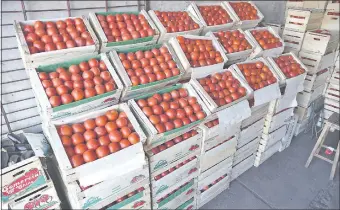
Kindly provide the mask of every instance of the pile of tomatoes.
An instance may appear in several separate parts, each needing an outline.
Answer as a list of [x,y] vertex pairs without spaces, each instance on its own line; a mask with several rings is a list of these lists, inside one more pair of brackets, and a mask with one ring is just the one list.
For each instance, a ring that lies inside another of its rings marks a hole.
[[208,26],[211,26],[225,24],[233,22],[228,13],[228,12],[219,5],[215,5],[217,6],[199,6],[198,8],[204,20]]
[[220,73],[215,73],[204,78],[199,79],[198,81],[200,84],[218,106],[222,106],[230,103],[246,95],[247,92],[245,88],[241,86],[240,82],[235,78],[233,76],[231,72],[227,71],[226,72]]
[[37,21],[32,25],[24,25],[23,29],[25,37],[26,42],[29,48],[31,54],[42,52],[46,52],[70,48],[85,46],[94,45],[94,42],[84,23],[81,18],[70,19],[70,18],[64,21],[60,20],[53,22],[49,21],[47,22]]
[[132,40],[156,35],[155,34],[155,30],[151,28],[151,27],[144,15],[140,14],[139,15],[131,14],[118,14],[114,15],[110,14],[106,16],[97,14],[97,18],[107,38],[108,42],[118,42]]
[[170,172],[171,173],[181,167],[195,159],[196,159],[196,156],[194,156],[186,160],[171,168],[170,169],[163,172],[162,173],[155,176],[154,179],[156,181],[162,178],[163,177],[167,176]]
[[108,208],[119,203],[137,194],[138,193],[142,192],[146,189],[143,187],[138,188],[137,190],[135,190],[124,196],[111,203],[100,209],[100,210],[109,209],[111,208]]
[[133,86],[137,86],[141,84],[145,84],[166,79],[180,74],[180,70],[177,68],[177,64],[173,59],[166,46],[162,46],[161,48],[154,48],[150,50],[125,53],[119,53],[118,55],[122,64],[126,71],[130,79]]
[[202,120],[206,117],[206,113],[202,109],[201,105],[197,101],[196,97],[189,96],[187,90],[183,88],[175,90],[161,94],[156,93],[152,96],[148,98],[142,99],[137,100],[137,105],[141,108],[143,113],[147,116],[150,121],[155,127],[158,133],[163,133],[189,124],[198,120]]
[[151,150],[153,155],[155,155],[175,145],[192,137],[198,134],[199,133],[195,130],[194,130],[187,132],[182,135],[175,138],[160,145],[155,147]]
[[62,125],[57,128],[58,133],[65,150],[74,168],[83,164],[94,161],[101,158],[137,143],[141,140],[139,136],[135,131],[125,112],[119,112],[115,110],[109,110],[105,114],[92,119],[88,119],[81,123],[77,123],[70,125]]
[[233,9],[241,21],[246,20],[256,20],[258,19],[257,10],[253,5],[248,2],[230,2],[230,4]]
[[251,33],[254,37],[263,50],[266,50],[279,47],[282,47],[282,43],[279,38],[275,37],[272,33],[267,30],[252,30]]
[[196,39],[192,39],[186,38],[182,36],[177,36],[177,39],[184,53],[189,62],[192,67],[200,67],[209,65],[213,65],[219,63],[223,63],[224,61],[220,52],[215,49],[212,43],[212,40]]
[[78,101],[83,99],[88,98],[108,92],[112,91],[116,89],[116,84],[106,66],[103,60],[98,60],[93,58],[88,61],[84,61],[76,65],[71,65],[67,70],[62,67],[57,68],[55,72],[40,72],[38,75],[47,95],[50,103],[52,107],[56,107],[64,104],[68,104],[74,101]]
[[214,34],[219,40],[219,41],[224,48],[227,52],[227,54],[233,53],[235,52],[239,52],[247,50],[252,49],[252,47],[246,39],[244,34],[240,33],[240,31],[236,30],[232,31],[222,31],[214,33]]
[[187,12],[183,11],[169,12],[155,11],[156,16],[165,28],[168,34],[169,33],[180,32],[184,31],[188,31],[192,30],[199,29],[199,25],[191,18]]
[[226,174],[222,176],[217,179],[212,183],[208,185],[203,187],[200,191],[202,193],[207,190],[211,187],[219,182],[224,178],[228,176],[227,174]]
[[304,73],[306,71],[301,66],[294,58],[293,56],[289,55],[283,55],[276,58],[274,58],[274,60],[286,77],[289,78],[295,77],[299,75]]
[[211,128],[219,124],[219,120],[217,119],[213,120],[212,120],[206,123],[205,122],[205,126],[208,126],[206,127]]
[[242,64],[237,64],[238,67],[248,83],[252,89],[257,90],[274,83],[278,81],[277,80],[271,71],[269,67],[265,65],[262,61],[256,61],[258,62]]

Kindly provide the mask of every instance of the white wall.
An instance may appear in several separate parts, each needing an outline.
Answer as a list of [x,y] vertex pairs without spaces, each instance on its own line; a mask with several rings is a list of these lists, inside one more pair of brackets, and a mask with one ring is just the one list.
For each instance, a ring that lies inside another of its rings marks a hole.
[[[26,20],[22,11],[22,6],[20,1],[6,1],[2,0],[2,23],[1,28],[2,32],[1,43],[1,51],[2,55],[1,68],[1,101],[7,114],[12,130],[17,131],[28,128],[34,131],[41,131],[41,122],[29,80],[27,76],[17,47],[17,43],[14,34],[13,21],[17,20],[21,21]],[[67,1],[24,1],[25,8],[28,12],[26,14],[28,20],[49,18],[68,17]],[[265,17],[265,21],[273,23],[282,23],[285,6],[285,1],[256,1],[255,3],[259,8]],[[87,15],[91,11],[105,11],[105,1],[70,1],[71,16]],[[148,9],[171,10],[184,10],[188,5],[190,1],[147,1]],[[108,5],[110,11],[137,11],[139,7],[134,5],[138,5],[138,1],[108,1]],[[3,116],[2,117],[1,131],[2,136],[8,132]],[[142,9],[145,1],[139,1]]]

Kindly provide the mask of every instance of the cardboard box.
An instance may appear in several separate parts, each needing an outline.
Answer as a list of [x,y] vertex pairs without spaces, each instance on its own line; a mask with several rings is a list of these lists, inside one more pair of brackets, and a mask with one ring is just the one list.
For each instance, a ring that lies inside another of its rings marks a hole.
[[[184,70],[172,48],[172,47],[165,43],[166,44],[151,45],[142,47],[130,48],[127,50],[122,51],[117,51],[113,50],[109,52],[109,57],[111,61],[115,67],[124,85],[124,90],[122,91],[122,95],[120,101],[126,101],[138,97],[147,93],[151,93],[156,91],[167,86],[177,83],[184,73]],[[130,52],[143,51],[150,50],[154,48],[159,48],[163,46],[165,46],[168,50],[173,59],[176,63],[179,70],[180,70],[180,74],[166,79],[145,84],[141,84],[137,86],[133,86],[131,81],[118,55],[121,52],[126,53]]]
[[[48,125],[46,129],[48,132],[45,134],[52,148],[61,171],[64,182],[71,183],[74,181],[79,180],[80,184],[84,186],[88,186],[107,179],[112,179],[115,177],[121,176],[135,169],[142,168],[145,163],[145,157],[143,149],[143,144],[147,138],[139,126],[135,118],[127,105],[128,104],[122,104],[116,105],[100,110],[89,113],[83,114],[63,122],[57,121]],[[64,148],[57,132],[57,126],[65,124],[70,124],[83,122],[87,119],[94,118],[102,115],[110,110],[124,111],[136,132],[137,132],[140,138],[140,142],[103,158],[84,164],[75,168],[73,168]],[[134,163],[127,170],[124,165],[129,163]]]
[[89,32],[95,44],[89,46],[85,46],[65,49],[46,52],[42,52],[34,54],[30,53],[28,45],[25,39],[23,28],[24,25],[32,25],[39,20],[18,21],[14,21],[14,26],[16,38],[18,43],[18,47],[26,69],[39,67],[41,65],[47,65],[55,63],[64,62],[65,58],[72,59],[82,56],[92,56],[98,54],[99,50],[99,41],[96,36],[96,35],[90,25],[90,24],[85,16],[78,17],[72,17],[52,19],[45,19],[41,21],[45,22],[50,21],[55,22],[61,20],[80,18],[82,19],[88,32]]
[[[186,10],[194,16],[202,23],[203,27],[203,29],[201,33],[203,35],[207,33],[208,32],[220,31],[229,29],[233,27],[233,25],[237,24],[238,20],[229,12],[227,8],[223,2],[218,3],[210,2],[191,2]],[[229,15],[232,22],[224,24],[208,26],[202,15],[199,10],[200,5],[201,6],[221,6],[223,10],[225,10],[228,14]]]
[[53,182],[49,182],[43,186],[40,187],[34,191],[19,198],[14,200],[10,203],[9,204],[9,208],[12,209],[54,209],[60,205],[60,201],[58,197],[57,193],[54,187]]
[[[228,1],[223,1],[223,4],[225,4],[227,8],[230,12],[236,19],[237,20],[237,24],[236,24],[232,27],[235,28],[247,29],[256,27],[264,18],[264,16],[260,11],[256,5],[251,1],[246,1],[249,3],[257,10],[257,14],[258,18],[257,20],[245,20],[241,21],[240,19]],[[243,2],[241,1],[233,1],[233,3],[239,2]]]
[[[95,110],[101,109],[118,103],[123,89],[123,85],[120,80],[115,70],[111,64],[106,54],[102,54],[95,56],[86,56],[80,57],[76,59],[68,60],[57,63],[50,65],[43,65],[35,69],[31,69],[28,71],[30,79],[32,86],[33,92],[41,110],[40,115],[48,121],[52,121],[65,120],[72,118],[80,114]],[[52,107],[49,101],[49,99],[41,82],[38,75],[39,72],[55,72],[58,67],[67,68],[72,65],[77,65],[82,62],[90,60],[92,58],[98,59],[103,61],[107,67],[110,74],[115,82],[117,86],[115,90],[98,95],[93,97],[87,98],[67,104],[61,105],[56,107]]]
[[245,38],[251,46],[252,48],[247,50],[241,51],[240,52],[228,53],[226,49],[224,48],[222,44],[217,37],[214,32],[208,32],[207,31],[206,36],[215,38],[216,39],[217,39],[223,50],[223,51],[228,59],[226,66],[228,66],[236,63],[245,61],[250,55],[252,53],[256,46],[247,34],[241,29],[236,29],[232,30],[226,30],[232,32],[236,30],[237,30],[242,34],[246,37]]
[[[97,35],[101,45],[100,50],[101,53],[107,52],[111,50],[123,50],[137,47],[141,47],[149,45],[156,44],[157,41],[160,35],[160,33],[158,29],[148,14],[144,9],[139,12],[94,12],[90,12],[89,15],[89,19],[92,26],[96,34]],[[143,15],[147,21],[148,23],[155,32],[155,35],[126,41],[116,42],[108,42],[107,36],[105,34],[96,15],[105,15],[128,14]]]
[[191,17],[193,21],[199,25],[199,28],[197,29],[187,31],[177,32],[168,33],[166,29],[162,23],[160,21],[155,13],[155,11],[153,10],[149,10],[148,13],[150,17],[159,30],[160,34],[159,38],[157,42],[158,43],[163,43],[168,42],[170,38],[175,37],[181,35],[185,35],[189,34],[194,35],[200,35],[201,31],[203,30],[203,26],[201,22],[190,12],[188,12],[188,9],[181,12],[187,12],[190,17]]
[[[129,100],[128,103],[131,109],[134,113],[136,117],[139,121],[139,123],[143,128],[146,133],[147,137],[147,144],[157,144],[158,141],[165,141],[170,140],[191,130],[197,127],[201,123],[205,122],[206,119],[198,120],[185,126],[162,133],[158,133],[158,132],[154,126],[142,111],[136,102],[138,99],[145,98],[152,96],[153,94],[146,94],[134,99]],[[196,97],[197,103],[201,105],[202,109],[206,114],[206,116],[210,116],[210,111],[206,107],[198,95],[192,87],[188,84],[176,84],[176,85],[164,88],[154,93],[156,93],[160,93],[160,94],[183,88],[187,90],[190,97],[191,96]]]
[[1,170],[2,184],[2,190],[1,196],[2,206],[6,205],[10,202],[29,193],[34,191],[48,183],[49,179],[44,170],[43,166],[38,157],[34,156],[30,158],[19,162],[11,166],[5,168]]

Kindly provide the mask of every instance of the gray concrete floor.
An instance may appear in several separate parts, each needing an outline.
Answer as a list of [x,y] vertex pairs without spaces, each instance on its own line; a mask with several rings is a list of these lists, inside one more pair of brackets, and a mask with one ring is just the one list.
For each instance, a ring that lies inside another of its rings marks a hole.
[[[314,157],[308,169],[304,167],[308,157],[314,146],[316,139],[311,137],[311,133],[301,134],[294,138],[290,146],[286,150],[277,153],[258,167],[253,167],[240,176],[230,184],[230,188],[220,194],[200,209],[290,209],[339,209],[339,169],[337,169],[336,174],[333,181],[329,181],[329,177],[331,169],[331,164]],[[335,132],[329,134],[326,140],[326,144],[335,146],[339,137],[339,133]]]

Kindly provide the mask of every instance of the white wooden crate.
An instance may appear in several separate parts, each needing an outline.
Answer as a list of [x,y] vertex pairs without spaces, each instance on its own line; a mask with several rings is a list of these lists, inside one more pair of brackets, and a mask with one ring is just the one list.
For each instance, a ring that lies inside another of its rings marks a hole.
[[298,117],[299,116],[295,115],[290,119],[290,123],[289,121],[286,134],[282,140],[281,138],[281,146],[279,150],[280,152],[289,147],[294,135],[294,131],[295,131],[298,120]]
[[268,134],[263,134],[261,138],[258,150],[259,152],[263,152],[265,151],[276,143],[280,141],[285,135],[287,130],[287,125],[284,125],[282,126],[276,130]]
[[[266,26],[268,27],[260,27],[246,30],[245,32],[252,41],[256,46],[254,50],[250,56],[251,59],[261,57],[275,57],[283,53],[285,45],[284,41],[271,26]],[[266,49],[263,49],[254,37],[251,32],[254,31],[262,31],[266,30],[270,32],[274,37],[279,39],[283,46],[270,49],[264,50]]]
[[339,39],[339,35],[331,34],[330,31],[326,30],[316,30],[312,31],[307,31],[305,35],[301,49],[301,50],[306,52],[320,54],[322,55],[327,54],[334,51],[338,47]]
[[16,199],[9,203],[9,208],[12,209],[38,209],[42,207],[45,209],[54,209],[60,205],[60,200],[55,189],[52,181],[51,181],[46,184],[45,185],[40,187],[34,191],[21,197]]
[[[44,52],[33,54],[30,53],[29,49],[24,36],[23,29],[23,25],[33,25],[36,20],[22,21],[14,21],[15,33],[17,39],[18,45],[19,50],[25,66],[27,68],[35,68],[41,65],[46,65],[55,63],[62,62],[67,58],[69,59],[76,58],[83,55],[93,55],[98,54],[99,50],[99,42],[93,30],[90,25],[90,24],[85,16],[79,17],[68,17],[72,19],[81,18],[85,25],[87,30],[90,34],[94,42],[94,45],[58,50],[48,52]],[[55,22],[59,20],[65,20],[69,18],[59,18],[57,19],[49,19],[41,20],[45,22],[50,21]]]
[[263,132],[266,133],[272,132],[272,131],[281,126],[286,124],[287,123],[286,120],[293,115],[294,109],[295,108],[288,108],[279,112],[274,115],[269,115],[267,116],[265,121],[264,124]]
[[[211,113],[219,112],[219,111],[227,109],[237,112],[241,111],[243,110],[236,109],[239,107],[234,106],[232,106],[236,104],[247,99],[249,95],[253,94],[252,93],[252,90],[244,79],[239,75],[232,69],[227,69],[220,72],[230,72],[235,79],[240,82],[240,86],[244,87],[246,90],[246,95],[228,104],[222,106],[218,106],[215,102],[205,90],[199,82],[200,79],[205,77],[193,78],[189,82],[199,95]],[[249,103],[245,103],[247,104],[245,105],[249,107]]]
[[[143,144],[146,139],[146,137],[129,108],[126,104],[119,104],[89,113],[83,114],[63,122],[57,121],[44,126],[48,126],[44,130],[46,136],[50,143],[61,171],[64,182],[71,183],[74,181],[79,180],[80,184],[84,186],[92,185],[104,180],[123,175],[135,169],[142,168],[145,163],[145,157],[143,149]],[[83,122],[87,119],[94,118],[102,115],[111,110],[124,111],[136,132],[137,132],[140,138],[140,142],[103,158],[84,164],[75,168],[73,168],[58,134],[56,127],[65,124],[70,124]],[[133,163],[132,166],[127,169],[121,170],[125,166],[121,163]]]
[[[333,71],[333,72],[329,81],[330,84],[337,86],[339,86],[340,78],[340,70],[335,68]],[[337,62],[339,62],[338,60]]]
[[187,200],[194,196],[196,192],[197,186],[197,179],[194,179],[186,181],[183,183],[179,183],[179,185],[173,186],[172,186],[171,190],[169,187],[169,193],[167,194],[161,195],[156,198],[152,198],[153,205],[153,209],[175,209]]
[[[230,4],[229,1],[223,1],[223,3],[232,15],[236,18],[237,22],[238,23],[233,26],[235,28],[247,29],[256,27],[264,18],[264,16],[260,11],[256,5],[251,1],[245,1],[251,4],[257,11],[258,19],[256,20],[243,20],[242,22]],[[243,1],[233,1],[234,3],[241,2]]]
[[[183,180],[189,179],[193,179],[199,175],[199,160],[200,159],[196,158],[195,159],[191,161],[176,169],[176,170],[157,180],[154,180],[156,176],[161,174],[165,171],[168,171],[168,168],[176,167],[181,162],[179,161],[169,165],[169,167],[158,171],[157,172],[152,174],[151,176],[152,196],[152,197],[156,197],[171,187],[175,185]],[[191,159],[187,157],[186,160],[187,160]]]
[[232,30],[226,30],[231,32],[237,30],[242,34],[246,37],[245,38],[251,46],[253,48],[239,52],[229,53],[227,51],[217,37],[213,32],[210,32],[206,33],[206,36],[216,38],[221,46],[222,49],[228,59],[226,66],[227,66],[240,62],[242,62],[248,59],[248,58],[255,48],[256,46],[255,44],[245,32],[241,29],[236,29]]
[[7,209],[10,202],[29,193],[34,191],[48,183],[49,179],[46,173],[40,160],[36,155],[32,157],[5,168],[1,170],[2,185],[1,190],[1,206]]
[[311,103],[312,102],[319,97],[323,92],[325,87],[325,83],[324,85],[318,87],[310,92],[305,91],[298,93],[296,98],[297,100],[298,105],[302,107],[307,108]]
[[257,121],[246,127],[242,128],[242,129],[239,136],[237,146],[238,144],[238,148],[246,142],[246,140],[253,139],[258,136],[259,136],[259,133],[262,132],[263,127],[265,120],[265,118],[261,118],[261,119]]
[[[198,120],[185,126],[168,131],[163,133],[159,133],[154,126],[142,111],[138,105],[137,106],[136,100],[143,98],[151,97],[154,93],[152,93],[150,94],[146,94],[134,99],[129,100],[128,103],[131,109],[135,115],[140,124],[144,129],[146,133],[147,137],[147,144],[153,143],[157,144],[157,141],[165,141],[170,140],[191,130],[197,127],[200,123],[204,123],[206,119]],[[198,105],[201,105],[202,110],[206,113],[206,117],[210,115],[210,111],[206,107],[203,102],[193,88],[188,84],[176,84],[176,85],[164,88],[155,92],[156,93],[163,93],[168,92],[182,88],[186,89],[188,91],[188,95],[191,96],[196,97]]]
[[234,137],[233,138],[214,148],[204,152],[201,156],[200,163],[201,172],[202,171],[204,171],[208,169],[214,165],[220,162],[228,157],[232,155],[236,152],[237,139],[238,138]]
[[231,176],[231,181],[232,181],[242,174],[248,170],[252,167],[254,166],[254,162],[256,157],[256,154],[252,154],[237,164],[233,166]]
[[259,145],[260,137],[257,137],[242,147],[237,149],[237,150],[234,156],[233,161],[233,166],[237,165],[240,162],[244,160],[244,159],[252,154],[256,153],[257,150]]
[[[266,59],[265,59],[261,57],[256,59],[240,63],[238,64],[256,63],[254,62],[260,61],[264,63],[269,69],[273,74],[273,75],[277,80],[276,82],[270,85],[269,85],[257,90],[254,90],[252,95],[250,97],[254,97],[254,106],[257,106],[265,104],[271,101],[280,97],[281,95],[279,88],[279,81],[280,79],[278,75]],[[244,76],[238,67],[236,63],[229,68],[231,68],[235,70],[244,80],[245,78]]]
[[308,31],[306,30],[311,30],[320,28],[322,19],[323,17],[323,11],[312,11],[304,10],[288,9],[287,14],[285,25],[285,28],[296,31],[303,32]]
[[304,82],[304,90],[310,92],[320,86],[325,84],[330,74],[329,68],[327,68],[315,74],[307,74],[306,78]]
[[200,35],[200,34],[203,29],[203,24],[191,13],[187,11],[189,16],[191,17],[193,21],[199,25],[199,28],[188,31],[176,32],[168,33],[166,29],[160,21],[156,15],[154,10],[149,10],[148,13],[150,17],[154,23],[157,27],[160,33],[159,39],[158,39],[157,43],[161,43],[168,42],[171,37],[175,37],[181,35],[185,35],[189,34],[194,35]]
[[309,53],[302,51],[300,51],[298,56],[301,61],[307,68],[307,73],[315,74],[316,73],[324,69],[334,65],[334,62],[335,52],[330,53],[325,55],[321,55]]
[[182,210],[186,209],[188,210],[193,209],[197,209],[196,204],[197,206],[197,198],[195,194],[194,196],[186,201],[178,207],[175,209],[181,209],[179,210],[184,209]]
[[285,27],[282,34],[282,39],[283,39],[285,44],[284,47],[284,51],[285,53],[289,52],[293,52],[297,54],[300,50],[301,49],[304,38],[305,32],[301,32],[290,30],[290,29]]
[[213,185],[203,192],[198,192],[198,196],[197,207],[200,208],[205,204],[212,200],[214,198],[219,194],[225,190],[229,188],[230,180],[230,175],[226,175],[228,176],[224,176],[224,178],[217,183]]
[[254,166],[257,167],[262,164],[262,163],[268,159],[277,152],[278,152],[281,146],[281,142],[276,142],[274,145],[269,148],[264,152],[257,152],[256,157],[254,162]]
[[175,162],[184,158],[187,157],[191,156],[197,152],[199,152],[200,154],[201,149],[202,137],[202,133],[201,129],[198,129],[198,134],[175,145],[155,155],[152,155],[152,151],[148,149],[146,153],[149,158],[150,164],[150,172],[153,173],[161,169],[170,165]]
[[[202,35],[206,34],[207,32],[211,32],[225,30],[232,28],[233,26],[234,25],[238,23],[238,20],[229,12],[227,8],[223,2],[218,3],[212,2],[201,2],[197,1],[199,2],[191,2],[186,10],[194,16],[201,22],[203,26],[203,30],[201,32]],[[229,15],[232,22],[230,23],[218,25],[208,26],[199,10],[199,6],[221,6],[228,14]]]
[[327,12],[329,10],[336,12],[339,12],[340,10],[340,2],[336,0],[329,0],[326,8]]
[[340,101],[340,93],[339,86],[336,86],[332,84],[329,84],[326,90],[324,95],[326,96],[324,97],[335,101]]
[[265,116],[268,112],[269,104],[270,104],[269,102],[262,105],[258,106],[254,108],[253,106],[251,109],[251,116],[246,119],[242,121],[241,126],[241,128],[244,128],[259,120]]
[[325,9],[327,2],[326,0],[314,0],[316,1],[308,0],[288,0],[286,6],[286,8],[298,8],[315,9]]
[[190,63],[186,57],[184,52],[181,47],[176,37],[174,37],[170,38],[169,42],[170,44],[173,48],[179,60],[185,71],[183,78],[184,79],[188,78],[192,78],[203,77],[216,72],[222,71],[225,64],[226,62],[227,64],[228,59],[224,53],[222,48],[220,44],[218,42],[216,38],[199,36],[193,35],[183,35],[184,38],[192,39],[197,40],[197,39],[202,40],[211,40],[212,44],[216,51],[218,51],[221,55],[223,59],[223,62],[205,66],[199,67],[191,67]]
[[110,15],[108,14],[114,15],[118,13],[116,12],[96,12],[98,13],[90,12],[89,15],[89,19],[92,26],[97,35],[101,45],[100,50],[100,52],[107,52],[114,49],[117,50],[121,50],[128,49],[132,47],[142,47],[147,45],[151,45],[156,43],[159,37],[160,32],[153,22],[148,14],[145,10],[141,10],[140,12],[124,12],[122,13],[139,15],[140,14],[144,16],[148,23],[155,32],[155,35],[126,41],[116,42],[108,42],[107,36],[105,34],[96,15],[98,14],[103,15]]
[[[101,54],[96,56],[86,56],[80,57],[76,59],[68,60],[50,65],[43,65],[38,68],[34,69],[30,69],[28,72],[32,86],[33,92],[38,103],[38,105],[41,110],[41,117],[51,121],[62,120],[66,120],[74,117],[82,113],[86,113],[86,112],[104,108],[118,103],[123,89],[123,85],[120,80],[115,70],[111,64],[106,54]],[[116,84],[117,89],[106,93],[89,98],[83,99],[79,101],[73,102],[69,104],[61,105],[57,107],[52,107],[49,101],[49,99],[41,82],[38,75],[39,72],[55,72],[58,67],[67,68],[72,65],[77,65],[83,61],[87,61],[92,58],[99,59],[103,61],[107,67],[109,72]]]
[[297,117],[298,118],[298,122],[302,122],[304,120],[309,118],[312,112],[312,107],[310,106],[306,108],[298,106],[297,106],[294,111],[294,113]]
[[321,26],[321,29],[326,29],[332,31],[338,32],[339,33],[340,15],[340,13],[339,12],[327,11],[326,12],[323,18]]
[[[202,181],[211,176],[215,176],[213,175],[219,172],[217,171],[225,171],[226,173],[230,172],[232,166],[233,160],[233,156],[229,156],[229,157],[213,166],[207,170],[206,171],[202,171],[200,168],[200,173],[198,177],[198,180],[199,182]],[[224,174],[219,173],[222,175]]]
[[[117,70],[117,72],[121,79],[124,85],[124,89],[121,96],[120,101],[127,101],[130,99],[132,99],[144,94],[154,92],[164,87],[177,83],[184,73],[184,70],[172,48],[172,47],[165,43],[166,44],[160,45],[152,45],[140,47],[133,48],[123,51],[119,51],[113,50],[109,52],[109,57],[111,61]],[[165,46],[168,50],[173,59],[176,63],[179,70],[180,70],[180,74],[166,79],[145,84],[141,84],[137,86],[132,86],[132,83],[122,63],[118,55],[119,52],[135,52],[140,50],[143,51],[161,47]]]
[[[138,169],[128,173],[123,176],[117,177],[113,179],[106,180],[83,190],[79,183],[75,182],[67,184],[66,183],[64,187],[66,191],[70,198],[72,198],[72,203],[75,208],[80,208],[85,209],[97,207],[97,205],[100,205],[100,202],[105,200],[110,197],[122,191],[131,190],[131,188],[137,188],[145,185],[149,183],[149,171],[148,164],[145,164],[142,169]],[[126,167],[130,166],[127,163]]]
[[215,173],[210,173],[210,175],[205,177],[206,178],[200,178],[199,176],[198,187],[198,192],[204,188],[204,187],[209,185],[219,178],[220,177],[226,174],[230,174],[230,173],[232,169],[232,160],[225,165],[221,165],[219,169],[215,171],[213,172]]
[[339,102],[331,99],[325,98],[324,107],[325,109],[338,113],[340,113],[340,107]]

